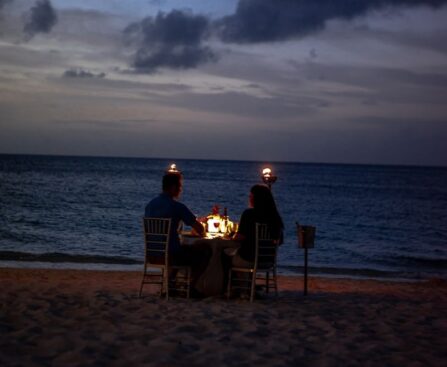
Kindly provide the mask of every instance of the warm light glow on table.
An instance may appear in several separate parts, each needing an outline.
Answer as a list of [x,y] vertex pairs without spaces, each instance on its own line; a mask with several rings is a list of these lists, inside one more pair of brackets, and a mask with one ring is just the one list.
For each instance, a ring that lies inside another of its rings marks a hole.
[[227,233],[231,233],[234,227],[234,226],[233,222],[228,219],[217,214],[214,214],[207,217],[206,225],[206,229],[207,235],[209,234],[215,236],[220,234],[222,236]]

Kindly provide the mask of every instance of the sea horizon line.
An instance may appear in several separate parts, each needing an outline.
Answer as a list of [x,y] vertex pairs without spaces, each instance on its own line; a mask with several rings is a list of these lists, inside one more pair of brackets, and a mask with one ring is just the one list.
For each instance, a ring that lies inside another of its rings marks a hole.
[[205,161],[228,162],[253,163],[259,163],[264,165],[275,164],[292,164],[332,166],[362,166],[387,167],[391,168],[395,167],[410,168],[431,168],[446,169],[447,165],[419,164],[393,163],[378,163],[332,162],[314,162],[306,161],[268,160],[234,159],[213,158],[177,157],[161,157],[126,156],[110,155],[92,155],[88,154],[84,155],[66,154],[28,153],[4,153],[0,152],[0,156],[19,156],[59,158],[80,158],[115,159],[123,159],[154,160],[181,161]]

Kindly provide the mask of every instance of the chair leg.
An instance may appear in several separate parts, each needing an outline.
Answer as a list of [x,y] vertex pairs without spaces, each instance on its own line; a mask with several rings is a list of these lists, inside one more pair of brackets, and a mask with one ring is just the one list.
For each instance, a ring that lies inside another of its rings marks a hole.
[[227,290],[227,299],[230,299],[231,291],[231,283],[232,275],[232,271],[230,268],[229,272],[229,276]]
[[269,280],[270,282],[269,275],[269,271],[267,271],[266,274],[266,292],[268,295],[269,291]]
[[187,299],[191,298],[190,297],[191,280],[191,268],[187,268]]
[[174,291],[175,295],[184,294],[188,300],[191,296],[191,291],[192,273],[190,267],[185,267],[181,269],[177,268],[166,270],[165,282],[166,286],[166,299],[168,299],[172,293],[170,291]]
[[169,280],[170,282],[169,275],[169,270],[170,269],[167,268],[163,269],[163,282],[165,290],[165,294],[166,300],[169,300]]
[[143,285],[144,287],[144,282],[146,275],[146,267],[143,272],[143,275],[140,287],[139,293],[139,297],[140,299],[142,295]]
[[254,299],[255,290],[256,278],[256,274],[254,271],[250,274],[252,274],[251,286],[250,297],[250,302],[252,303]]
[[143,280],[142,280],[139,292],[139,298],[141,298],[142,294],[143,287],[144,283],[144,277],[143,275]]
[[275,296],[278,297],[278,293],[277,280],[276,268],[274,268],[273,271],[273,279],[275,292]]

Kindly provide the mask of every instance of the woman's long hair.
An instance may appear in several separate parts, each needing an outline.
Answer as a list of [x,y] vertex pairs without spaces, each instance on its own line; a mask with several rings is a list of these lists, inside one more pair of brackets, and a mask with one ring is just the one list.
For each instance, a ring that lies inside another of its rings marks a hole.
[[271,223],[278,228],[276,229],[283,230],[284,228],[283,222],[279,213],[271,191],[267,186],[258,184],[252,187],[250,191],[253,196],[253,204],[254,210],[267,220],[270,224]]

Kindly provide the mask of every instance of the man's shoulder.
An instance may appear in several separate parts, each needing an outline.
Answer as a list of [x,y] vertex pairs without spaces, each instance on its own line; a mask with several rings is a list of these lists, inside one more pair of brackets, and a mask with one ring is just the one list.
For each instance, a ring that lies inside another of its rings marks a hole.
[[174,200],[170,197],[169,196],[162,193],[152,198],[149,202],[149,204],[154,203],[164,203],[173,202]]
[[165,206],[171,208],[171,210],[180,211],[182,211],[189,210],[187,206],[181,202],[176,200],[168,195],[166,195],[162,193],[150,201],[148,205],[151,205],[151,203]]
[[173,200],[173,205],[177,210],[181,210],[183,211],[185,210],[190,211],[188,207],[183,203],[175,200]]
[[150,200],[145,207],[146,215],[151,212],[157,212],[161,210],[163,208],[167,208],[171,207],[170,201],[169,201],[167,197],[162,194],[159,194]]

